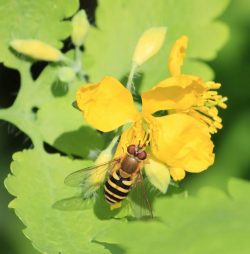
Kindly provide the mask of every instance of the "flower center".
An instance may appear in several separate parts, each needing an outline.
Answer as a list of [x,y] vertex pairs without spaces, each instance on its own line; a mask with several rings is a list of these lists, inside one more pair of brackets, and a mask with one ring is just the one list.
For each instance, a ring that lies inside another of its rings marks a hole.
[[132,127],[128,129],[128,135],[127,133],[128,141],[131,144],[137,145],[141,147],[145,147],[149,145],[151,138],[152,127],[150,122],[147,117],[143,116],[145,115],[140,114],[140,116],[134,123]]
[[211,82],[207,82],[205,85],[207,90],[198,98],[197,104],[192,106],[188,113],[189,115],[193,116],[199,120],[200,120],[209,126],[209,129],[210,133],[216,133],[217,129],[221,129],[222,127],[222,120],[218,115],[218,111],[217,107],[224,108],[224,109],[228,106],[224,103],[227,101],[227,98],[220,95],[219,95],[217,91],[213,91],[216,89],[219,89],[221,85],[218,83]]

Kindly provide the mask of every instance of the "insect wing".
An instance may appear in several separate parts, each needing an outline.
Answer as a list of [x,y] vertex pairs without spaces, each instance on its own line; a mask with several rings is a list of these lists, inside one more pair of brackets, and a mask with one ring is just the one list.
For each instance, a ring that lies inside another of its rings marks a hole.
[[103,163],[101,164],[95,165],[81,169],[72,173],[65,178],[64,183],[69,186],[74,187],[78,187],[83,185],[88,179],[92,174],[95,174],[100,176],[106,174],[111,171],[115,164],[119,162],[119,159],[115,159],[108,162]]
[[137,218],[153,218],[153,213],[152,208],[147,192],[143,176],[141,172],[138,175],[134,185],[134,187],[131,191],[130,197],[129,198],[133,215],[134,216]]

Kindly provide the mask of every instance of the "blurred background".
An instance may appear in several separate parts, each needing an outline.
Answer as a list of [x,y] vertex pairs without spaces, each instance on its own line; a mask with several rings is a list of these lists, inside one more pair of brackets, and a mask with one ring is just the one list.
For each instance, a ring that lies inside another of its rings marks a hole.
[[[223,130],[214,136],[216,159],[215,165],[207,171],[197,175],[193,174],[188,176],[181,184],[181,187],[187,190],[191,194],[195,194],[200,187],[205,185],[209,185],[226,190],[226,183],[228,178],[235,177],[246,179],[250,179],[250,88],[250,9],[249,0],[232,0],[226,11],[221,18],[222,21],[226,22],[230,30],[230,37],[226,45],[219,53],[217,57],[214,61],[207,63],[215,70],[215,81],[222,83],[221,94],[229,98],[228,105],[228,109],[222,112],[224,126]],[[6,122],[0,121],[0,253],[7,254],[25,254],[38,253],[24,236],[21,231],[23,227],[22,223],[18,220],[13,210],[7,208],[9,202],[12,198],[7,192],[4,187],[3,182],[8,173],[12,154],[17,151],[31,146],[30,140],[14,126]],[[20,78],[18,72],[7,68],[0,64],[0,108],[10,107],[13,102],[20,86]],[[81,1],[81,8],[85,9],[92,23],[94,23],[94,11],[97,4],[94,0]],[[70,44],[65,40],[65,48],[70,47]]]

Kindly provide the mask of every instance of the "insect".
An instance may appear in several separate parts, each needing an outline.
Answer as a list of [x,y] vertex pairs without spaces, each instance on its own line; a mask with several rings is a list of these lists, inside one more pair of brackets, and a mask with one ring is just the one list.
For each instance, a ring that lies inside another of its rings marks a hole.
[[[97,186],[92,186],[89,180],[92,175],[96,173],[104,174],[103,173],[104,170],[105,176],[101,179],[104,183],[104,195],[106,202],[112,206],[120,204],[128,195],[133,187],[140,188],[141,190],[139,199],[144,199],[144,206],[146,206],[152,218],[152,210],[146,194],[143,181],[142,168],[147,158],[147,153],[143,146],[132,144],[127,147],[127,152],[122,156],[114,159],[108,162],[83,169],[72,173],[65,178],[65,184],[72,186],[83,186],[83,192],[89,193],[84,197],[88,196],[98,188],[101,183],[98,183]],[[99,167],[101,170],[97,171]]]

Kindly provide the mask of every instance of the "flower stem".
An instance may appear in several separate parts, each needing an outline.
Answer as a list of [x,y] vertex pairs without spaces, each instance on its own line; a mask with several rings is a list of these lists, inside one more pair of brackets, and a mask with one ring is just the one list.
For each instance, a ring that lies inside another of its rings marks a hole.
[[86,81],[87,82],[85,73],[83,67],[82,61],[81,58],[82,52],[79,46],[76,46],[75,51],[75,58],[77,69],[77,71],[81,80],[84,81]]
[[129,76],[128,81],[126,86],[128,90],[130,90],[131,93],[134,93],[135,89],[133,82],[133,80],[136,70],[138,66],[134,61],[132,64],[132,65]]
[[62,62],[63,62],[68,65],[70,65],[68,66],[74,65],[74,61],[68,57],[64,55],[62,57]]

